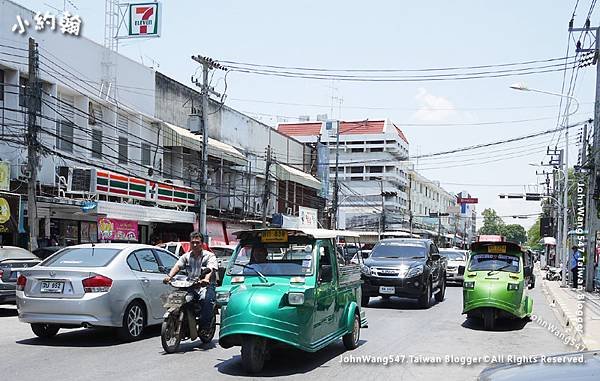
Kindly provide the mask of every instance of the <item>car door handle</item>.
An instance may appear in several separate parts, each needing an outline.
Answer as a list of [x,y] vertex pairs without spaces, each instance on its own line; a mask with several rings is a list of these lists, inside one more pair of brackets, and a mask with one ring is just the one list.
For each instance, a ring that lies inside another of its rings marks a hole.
[[142,278],[141,281],[144,283],[150,283],[150,279],[146,278]]

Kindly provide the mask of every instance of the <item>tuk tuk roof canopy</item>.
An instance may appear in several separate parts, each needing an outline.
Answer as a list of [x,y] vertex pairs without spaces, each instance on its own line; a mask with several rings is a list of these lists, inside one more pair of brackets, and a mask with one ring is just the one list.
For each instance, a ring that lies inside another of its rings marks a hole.
[[278,228],[274,229],[265,228],[263,229],[253,229],[247,230],[237,231],[233,233],[236,237],[241,238],[242,235],[258,235],[258,233],[275,230],[285,231],[292,235],[303,235],[310,236],[316,239],[323,239],[341,237],[359,237],[359,233],[352,231],[339,230],[319,229],[304,228],[292,229],[280,229]]

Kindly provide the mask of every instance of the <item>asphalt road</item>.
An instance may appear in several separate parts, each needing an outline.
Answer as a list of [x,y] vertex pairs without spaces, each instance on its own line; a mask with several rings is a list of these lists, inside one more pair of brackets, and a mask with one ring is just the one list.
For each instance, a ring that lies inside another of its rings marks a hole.
[[[259,376],[271,378],[322,379],[342,377],[346,380],[392,380],[474,380],[481,370],[490,364],[482,363],[461,365],[459,361],[481,356],[522,355],[560,353],[575,350],[561,342],[554,334],[536,322],[506,321],[499,323],[497,332],[484,331],[480,322],[468,320],[461,314],[462,295],[460,287],[449,287],[444,301],[434,305],[428,310],[420,310],[414,301],[394,298],[388,301],[372,298],[367,313],[369,328],[361,331],[361,346],[352,352],[345,351],[341,341],[313,354],[290,349],[277,352]],[[241,365],[239,348],[222,349],[216,340],[204,346],[200,342],[185,344],[180,354],[164,355],[160,342],[160,327],[152,327],[145,339],[132,343],[121,343],[112,337],[112,331],[91,329],[63,330],[52,341],[35,338],[28,325],[18,322],[14,306],[0,306],[0,374],[7,380],[105,380],[109,379],[148,380],[224,379],[253,378],[244,374]],[[535,314],[546,321],[557,324],[552,310],[539,290],[533,291]],[[359,364],[342,362],[350,360],[350,356],[381,356],[389,358],[390,354],[395,363]],[[441,357],[441,363],[427,364],[416,360],[436,360],[435,355]],[[455,356],[456,362],[450,363],[445,356]]]

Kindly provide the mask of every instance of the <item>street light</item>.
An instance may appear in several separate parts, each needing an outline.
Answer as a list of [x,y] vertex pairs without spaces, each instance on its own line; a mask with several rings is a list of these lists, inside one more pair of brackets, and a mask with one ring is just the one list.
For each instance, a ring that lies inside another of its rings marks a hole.
[[[510,86],[511,89],[522,91],[529,91],[566,98],[575,102],[576,106],[574,111],[568,113],[564,116],[565,134],[565,145],[564,180],[563,201],[562,205],[563,212],[561,248],[561,255],[563,259],[562,268],[562,287],[566,287],[567,283],[566,282],[568,255],[568,172],[568,155],[569,149],[568,145],[569,141],[568,135],[569,129],[569,117],[577,112],[579,108],[579,101],[572,96],[564,94],[529,88],[525,83],[521,82]],[[570,109],[571,103],[569,102],[567,107],[567,111]]]

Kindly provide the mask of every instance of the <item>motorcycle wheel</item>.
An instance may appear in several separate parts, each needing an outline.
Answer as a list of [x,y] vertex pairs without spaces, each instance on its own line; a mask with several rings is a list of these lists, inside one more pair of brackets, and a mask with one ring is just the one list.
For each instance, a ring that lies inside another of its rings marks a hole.
[[204,343],[208,343],[212,341],[214,337],[216,330],[216,316],[217,310],[215,309],[209,328],[200,332],[199,337],[203,344]]
[[244,369],[249,373],[256,373],[261,371],[264,366],[266,355],[266,338],[251,335],[247,335],[242,338],[241,356]]
[[[178,350],[181,339],[181,327],[177,327],[179,323],[176,314],[172,313],[167,317],[164,320],[161,327],[161,342],[162,346],[166,353],[173,353]],[[180,328],[178,334],[177,332],[177,328]]]

